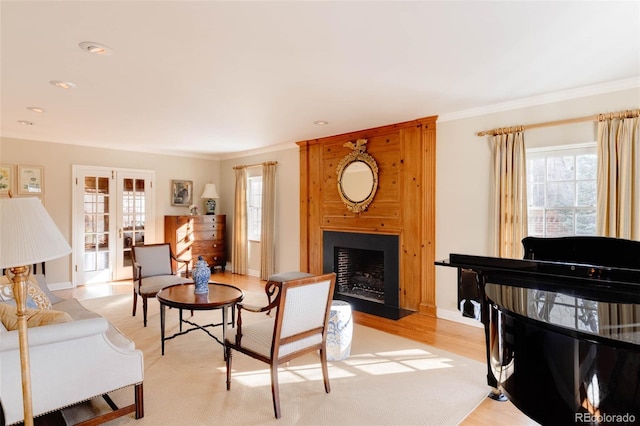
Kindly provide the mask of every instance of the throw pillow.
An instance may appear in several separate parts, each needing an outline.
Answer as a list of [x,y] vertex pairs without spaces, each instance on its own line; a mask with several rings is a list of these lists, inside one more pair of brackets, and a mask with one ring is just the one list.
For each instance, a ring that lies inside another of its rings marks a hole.
[[[52,305],[49,299],[42,289],[39,287],[37,279],[30,275],[27,284],[27,299],[26,304],[27,308],[36,309],[51,309]],[[0,301],[4,302],[15,303],[13,292],[13,285],[8,276],[3,276],[0,285]]]
[[[53,310],[26,309],[27,327],[35,327],[73,321],[70,315],[66,312]],[[5,328],[10,331],[18,329],[18,324],[17,311],[16,307],[5,303],[0,303],[0,320]]]

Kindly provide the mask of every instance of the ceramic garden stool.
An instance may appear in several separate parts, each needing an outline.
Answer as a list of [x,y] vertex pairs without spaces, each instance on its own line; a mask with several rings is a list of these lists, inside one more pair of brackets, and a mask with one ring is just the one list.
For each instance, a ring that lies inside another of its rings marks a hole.
[[353,322],[351,305],[345,301],[337,300],[333,300],[331,307],[327,333],[327,360],[332,361],[338,361],[346,359],[350,355],[353,330]]

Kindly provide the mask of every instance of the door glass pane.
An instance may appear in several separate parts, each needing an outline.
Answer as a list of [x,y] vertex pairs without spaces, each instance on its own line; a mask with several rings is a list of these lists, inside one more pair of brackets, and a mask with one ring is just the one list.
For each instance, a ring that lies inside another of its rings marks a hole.
[[144,245],[145,211],[145,179],[125,178],[122,185],[122,204],[123,236],[124,240],[122,258],[123,256],[123,266],[127,267],[132,265],[130,250],[132,245]]
[[84,218],[84,239],[85,243],[84,264],[84,271],[88,272],[104,270],[109,268],[109,255],[108,257],[109,243],[108,233],[109,231],[109,211],[108,207],[109,195],[109,179],[104,177],[86,176],[84,180],[83,208]]

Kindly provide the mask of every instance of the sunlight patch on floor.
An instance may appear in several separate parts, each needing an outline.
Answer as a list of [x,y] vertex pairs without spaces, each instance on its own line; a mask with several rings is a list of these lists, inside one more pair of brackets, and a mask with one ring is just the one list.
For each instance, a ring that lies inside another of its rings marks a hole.
[[[310,365],[283,367],[282,365],[279,370],[278,376],[280,384],[301,382],[306,381],[323,381],[322,370],[320,364],[308,364]],[[252,387],[271,386],[270,369],[260,369],[249,371],[232,371],[232,383],[237,382],[248,387]],[[330,379],[338,379],[348,377],[354,377],[355,374],[344,369],[329,364],[329,375]],[[226,374],[226,370],[224,367],[218,369],[221,373]]]
[[[447,368],[453,368],[452,359],[435,355],[421,349],[409,349],[405,350],[353,355],[344,361],[329,363],[329,373],[330,379],[337,379],[357,376],[348,369],[355,369],[368,374],[376,376],[392,374],[398,374]],[[307,381],[322,381],[322,371],[319,363],[300,366],[279,367],[279,380],[280,384]],[[232,371],[232,382],[236,381],[247,387],[271,386],[270,370],[267,368],[250,371]],[[226,375],[224,367],[218,370]]]
[[426,351],[418,349],[408,349],[399,351],[383,352],[368,354],[362,354],[350,357],[345,363],[364,372],[374,375],[380,375],[401,373],[405,373],[415,371],[422,371],[453,367],[452,362],[450,358],[436,356]]

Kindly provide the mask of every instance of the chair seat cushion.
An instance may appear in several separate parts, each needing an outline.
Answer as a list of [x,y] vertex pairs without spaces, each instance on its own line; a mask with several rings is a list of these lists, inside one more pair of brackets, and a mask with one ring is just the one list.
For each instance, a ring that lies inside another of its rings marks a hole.
[[166,287],[177,284],[191,283],[193,280],[174,275],[160,275],[156,276],[146,277],[142,279],[141,289],[138,286],[138,281],[134,281],[134,285],[136,286],[136,292],[142,295],[153,296],[161,290]]
[[[275,319],[271,319],[262,320],[258,322],[242,326],[242,332],[241,347],[260,354],[266,357],[270,357],[272,344]],[[322,340],[321,332],[317,334],[280,346],[279,357],[282,357],[306,348],[320,344]],[[237,328],[232,329],[228,329],[226,340],[230,342],[235,347]]]

